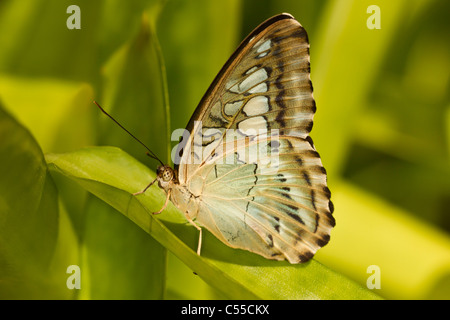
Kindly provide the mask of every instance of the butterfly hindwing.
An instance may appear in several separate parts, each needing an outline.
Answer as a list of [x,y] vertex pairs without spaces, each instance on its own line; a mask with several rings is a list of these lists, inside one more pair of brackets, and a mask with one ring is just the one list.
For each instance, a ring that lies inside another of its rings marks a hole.
[[[326,185],[326,175],[317,153],[307,139],[296,137],[281,136],[276,138],[277,151],[258,158],[256,162],[237,165],[217,162],[207,163],[199,168],[198,174],[205,181],[197,220],[203,224],[216,236],[231,247],[246,249],[272,259],[282,260],[286,259],[293,263],[306,261],[322,246],[329,241],[329,233],[334,224],[334,219],[331,214],[329,206],[330,193]],[[252,141],[231,152],[236,158],[239,153],[250,153]],[[271,138],[258,141],[258,147],[270,145]],[[226,156],[219,156],[222,160]]]

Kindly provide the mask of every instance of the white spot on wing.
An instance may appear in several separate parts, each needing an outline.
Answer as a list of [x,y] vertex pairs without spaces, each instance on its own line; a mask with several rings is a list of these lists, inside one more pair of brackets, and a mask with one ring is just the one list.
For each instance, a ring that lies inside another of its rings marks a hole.
[[249,90],[249,93],[260,93],[267,92],[268,88],[267,89],[267,84],[263,82],[264,83],[261,83],[257,86]]
[[249,100],[246,105],[245,105],[243,110],[247,116],[252,116],[259,115],[265,113],[270,110],[269,109],[268,98],[265,96],[256,96]]
[[250,75],[244,80],[240,83],[239,88],[240,92],[242,92],[246,91],[250,88],[255,86],[263,81],[268,78],[268,74],[264,68],[263,68],[254,72]]
[[238,102],[231,103],[227,103],[225,106],[224,111],[226,115],[230,116],[234,116],[238,110],[239,110],[243,103],[243,101],[236,101]]
[[255,71],[255,70],[259,67],[255,66],[251,68],[245,72],[245,75],[247,75]]
[[238,124],[238,128],[241,133],[245,135],[255,135],[258,131],[263,130],[267,130],[267,122],[263,116],[257,116],[259,117],[254,117],[246,119],[242,121]]
[[267,55],[268,53],[268,51],[264,52],[258,55],[257,58],[261,58]]
[[257,53],[260,53],[267,50],[271,47],[271,40],[266,40],[265,42],[260,45],[257,49]]

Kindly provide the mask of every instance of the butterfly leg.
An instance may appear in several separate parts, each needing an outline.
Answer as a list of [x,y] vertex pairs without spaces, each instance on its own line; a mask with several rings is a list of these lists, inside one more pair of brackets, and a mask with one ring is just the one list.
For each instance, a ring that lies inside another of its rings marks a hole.
[[169,189],[167,194],[165,202],[163,206],[159,211],[151,213],[154,214],[160,214],[167,206],[170,198],[171,190],[173,189]]
[[157,179],[156,177],[152,182],[147,185],[143,190],[132,194],[134,195],[134,196],[145,193],[145,192],[150,186],[154,184]]
[[197,250],[197,254],[200,256],[201,249],[202,243],[202,228],[197,225],[193,220],[186,215],[186,218],[190,224],[194,226],[199,232],[199,238]]

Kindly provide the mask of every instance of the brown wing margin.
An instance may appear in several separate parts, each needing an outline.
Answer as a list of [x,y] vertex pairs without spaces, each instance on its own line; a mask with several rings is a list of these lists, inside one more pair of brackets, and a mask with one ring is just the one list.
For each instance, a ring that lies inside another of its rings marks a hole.
[[[194,121],[202,117],[202,107],[210,96],[213,91],[217,86],[219,81],[222,77],[225,72],[236,58],[246,46],[250,41],[255,36],[272,24],[281,20],[288,19],[295,19],[293,16],[287,13],[283,13],[272,17],[263,22],[256,28],[242,41],[238,47],[220,70],[214,79],[199,103],[191,117],[186,127],[189,132],[192,132]],[[179,144],[177,149],[177,153],[182,159],[182,154],[180,154],[180,151],[185,149],[185,145],[188,139],[186,139],[184,144]],[[179,164],[174,164],[174,169],[178,171]]]

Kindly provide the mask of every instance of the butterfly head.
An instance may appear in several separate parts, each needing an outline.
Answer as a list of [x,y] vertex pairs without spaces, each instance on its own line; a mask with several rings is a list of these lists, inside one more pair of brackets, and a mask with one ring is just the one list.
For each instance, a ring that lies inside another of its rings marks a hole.
[[167,189],[172,185],[174,178],[174,170],[169,166],[166,165],[162,166],[162,165],[157,167],[157,175],[158,183],[160,187],[166,190]]

